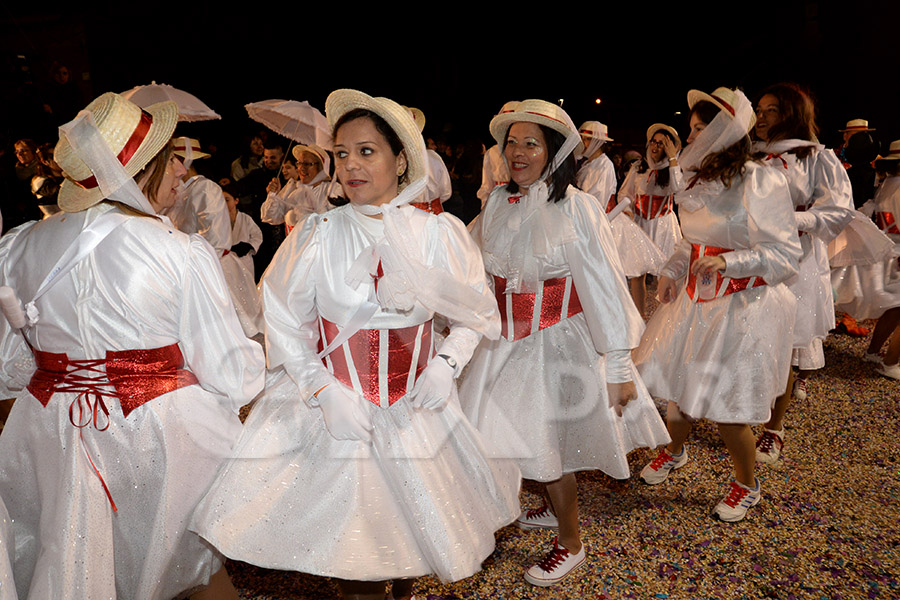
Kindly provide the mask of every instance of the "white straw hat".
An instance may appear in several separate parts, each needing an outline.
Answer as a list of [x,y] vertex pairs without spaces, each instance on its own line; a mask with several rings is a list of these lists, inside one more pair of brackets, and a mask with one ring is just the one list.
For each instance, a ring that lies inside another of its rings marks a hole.
[[662,123],[655,123],[648,128],[646,135],[647,143],[649,143],[652,138],[657,132],[662,130],[666,131],[674,137],[676,147],[681,147],[681,140],[676,130],[672,127]]
[[[499,113],[490,122],[490,132],[499,145],[503,147],[510,126],[517,122],[530,122],[548,127],[562,134],[565,139],[574,133],[577,135],[578,131],[568,114],[558,105],[538,99],[530,99],[519,102],[513,111]],[[580,139],[576,147],[576,152],[583,152],[584,146]]]
[[[171,138],[178,120],[177,103],[169,101],[156,104],[143,109],[115,93],[109,92],[98,97],[84,109],[91,113],[102,138],[112,152],[123,166],[127,174],[132,177],[142,170],[165,146]],[[66,176],[59,193],[58,203],[62,211],[73,212],[84,210],[99,203],[105,197],[99,186],[94,174],[65,137],[61,137],[54,151],[54,157]]]
[[319,160],[323,168],[325,168],[327,164],[327,154],[325,150],[319,146],[314,144],[307,145],[297,144],[292,149],[292,154],[297,161],[301,160],[303,152],[308,152],[316,156]]
[[[725,113],[735,117],[738,101],[736,91],[726,87],[720,87],[710,94],[697,90],[690,90],[687,96],[689,108],[693,109],[696,104],[702,101],[707,101],[717,106]],[[749,132],[754,126],[756,121],[755,114],[752,114],[747,131]]]
[[387,98],[370,96],[360,91],[349,89],[339,89],[330,94],[325,102],[326,115],[332,128],[347,113],[356,109],[369,110],[384,119],[401,141],[407,157],[407,182],[400,185],[401,189],[410,183],[427,176],[424,140],[410,112],[399,104]]
[[597,121],[588,121],[579,126],[579,132],[580,134],[604,141],[615,141],[608,136],[608,126]]
[[891,142],[888,153],[883,156],[878,156],[876,160],[900,160],[900,140],[896,140]]
[[404,107],[409,111],[415,122],[420,132],[423,132],[426,122],[424,112],[417,108],[413,107]]
[[182,137],[176,140],[173,150],[176,155],[183,158],[186,158],[186,147],[185,140],[189,141],[192,153],[192,159],[194,160],[207,158],[212,155],[201,151],[201,147],[198,139]]
[[844,129],[838,130],[840,132],[849,132],[851,131],[856,132],[875,131],[875,128],[869,128],[867,120],[863,119],[853,119],[848,121]]

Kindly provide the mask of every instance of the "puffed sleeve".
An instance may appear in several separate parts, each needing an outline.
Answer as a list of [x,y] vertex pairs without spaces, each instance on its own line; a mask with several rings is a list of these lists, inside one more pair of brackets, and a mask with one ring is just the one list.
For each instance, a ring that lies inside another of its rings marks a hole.
[[481,201],[482,208],[483,208],[495,185],[490,152],[485,152],[483,159],[482,174],[482,183],[476,195]]
[[[495,308],[489,314],[473,313],[473,318],[479,319],[481,331],[497,331],[499,337],[500,325],[499,313],[491,288],[488,284],[480,250],[460,220],[448,213],[442,213],[432,218],[437,225],[437,243],[431,245],[430,252],[432,256],[429,262],[447,272],[450,277],[480,293]],[[451,355],[458,363],[455,375],[459,375],[463,367],[467,364],[482,336],[476,331],[449,318],[450,332],[437,353]]]
[[686,239],[682,238],[677,244],[673,253],[660,271],[660,276],[665,276],[677,280],[685,276],[687,273],[690,260],[691,244]]
[[214,182],[205,179],[200,182],[202,193],[198,194],[194,207],[197,213],[198,225],[198,233],[202,236],[220,253],[231,248],[232,244],[231,231],[231,225],[227,207],[221,187]]
[[319,337],[315,274],[317,261],[322,260],[320,236],[324,225],[318,218],[308,218],[301,228],[294,229],[279,249],[262,278],[261,285],[264,317],[266,326],[266,344],[269,370],[281,366],[298,386],[301,397],[307,401],[323,386],[337,381],[316,355]]
[[591,195],[599,201],[601,208],[605,209],[611,198],[616,193],[616,180],[614,167],[609,160],[604,160],[596,166],[589,165],[579,170],[577,179],[578,187],[583,191]]
[[680,165],[669,166],[669,177],[670,175],[669,183],[666,189],[666,194],[672,194],[677,193],[684,188],[684,176],[683,171]]
[[275,193],[269,192],[260,209],[260,217],[263,222],[272,225],[284,224],[284,216],[287,209],[279,196]]
[[263,241],[263,235],[261,230],[257,224],[250,217],[244,213],[240,213],[246,229],[249,238],[249,242],[254,249],[254,253],[258,250]]
[[796,273],[802,252],[794,220],[794,210],[787,181],[782,174],[764,167],[749,169],[740,182],[733,184],[742,186],[742,204],[747,213],[749,243],[750,248],[737,250],[720,255],[726,260],[725,275],[731,278],[741,278],[761,275],[769,285],[782,282]]
[[[36,368],[31,350],[27,346],[21,333],[13,329],[5,317],[0,313],[0,400],[15,397],[20,390],[24,388]],[[5,234],[0,240],[0,285],[9,285],[8,275],[10,264],[10,250],[22,232],[33,226],[33,221],[20,226]]]
[[264,354],[261,346],[244,335],[232,302],[232,298],[217,257],[208,242],[196,233],[190,236],[182,286],[182,299],[179,323],[179,342],[187,364],[205,389],[224,396],[231,400],[232,408],[236,411],[255,397],[263,387],[265,373]]
[[798,229],[814,235],[827,243],[834,239],[853,218],[852,210],[853,206],[851,185],[846,171],[832,152],[819,150],[814,156],[815,163],[811,169],[812,185],[812,195],[810,199],[810,208],[795,214]]
[[578,239],[565,245],[566,254],[570,267],[572,276],[596,350],[600,353],[634,348],[638,346],[645,325],[630,295],[616,249],[609,223],[595,202],[585,195],[577,192],[566,197],[564,208],[572,220]]
[[637,193],[637,179],[639,175],[637,171],[637,165],[640,163],[635,163],[629,170],[622,185],[619,190],[618,196],[620,202],[627,198],[634,204],[635,197]]

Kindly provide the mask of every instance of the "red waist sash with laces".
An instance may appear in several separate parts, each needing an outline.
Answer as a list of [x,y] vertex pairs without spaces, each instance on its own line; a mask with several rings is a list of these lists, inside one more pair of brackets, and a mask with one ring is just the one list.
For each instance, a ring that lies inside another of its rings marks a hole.
[[[34,350],[37,368],[26,388],[45,408],[55,393],[72,393],[77,395],[71,402],[68,409],[70,423],[79,429],[83,439],[83,428],[92,424],[97,431],[106,431],[110,426],[109,409],[105,400],[118,399],[124,417],[142,405],[166,393],[198,383],[196,376],[184,368],[184,360],[179,346],[175,344],[159,348],[116,351],[107,351],[105,359],[72,360],[65,354]],[[107,486],[83,445],[91,465],[98,477],[114,510],[117,509]]]
[[494,290],[501,318],[501,335],[511,342],[522,339],[538,331],[556,324],[583,311],[576,289],[570,277],[565,277],[541,281],[538,290],[534,293],[506,293],[507,279],[494,275]]
[[635,211],[645,219],[653,219],[663,216],[672,212],[673,208],[673,195],[664,196],[640,194],[635,198]]
[[[433,354],[432,332],[433,321],[429,320],[423,323],[404,328],[384,329],[361,329],[324,358],[323,362],[340,382],[353,389],[375,405],[386,408],[410,392]],[[320,329],[319,352],[334,339],[341,329],[336,324],[320,317]]]
[[899,230],[892,212],[876,212],[874,215],[877,226],[886,234],[900,234],[900,228]]
[[[712,280],[712,274],[699,278],[691,272],[691,266],[702,256],[714,256],[733,251],[733,249],[697,244],[691,244],[691,253],[686,286],[686,294],[695,302],[704,302],[714,300],[736,292],[765,285],[768,285],[763,278],[754,276],[736,279],[725,276],[720,271],[715,271],[715,281]],[[707,289],[709,293],[704,293],[697,288]]]
[[440,198],[436,198],[430,202],[414,202],[410,204],[417,208],[433,214],[439,214],[444,212],[442,206],[442,202]]

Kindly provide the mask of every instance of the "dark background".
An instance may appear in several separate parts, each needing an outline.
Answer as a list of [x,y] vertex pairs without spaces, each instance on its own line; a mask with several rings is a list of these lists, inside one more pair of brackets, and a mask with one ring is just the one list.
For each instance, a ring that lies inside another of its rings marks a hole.
[[49,65],[56,59],[67,65],[87,101],[105,91],[121,92],[153,80],[191,91],[223,116],[223,121],[182,126],[181,132],[219,142],[235,154],[242,149],[241,137],[251,126],[242,105],[269,98],[305,100],[322,109],[328,92],[339,87],[352,87],[423,109],[427,117],[426,136],[442,133],[457,142],[474,135],[489,144],[488,121],[506,100],[535,97],[563,103],[577,125],[590,118],[607,123],[615,141],[641,146],[647,125],[662,120],[685,132],[686,92],[693,87],[709,91],[721,85],[740,86],[751,96],[768,84],[789,80],[808,85],[817,97],[822,141],[832,147],[841,141],[837,131],[851,118],[867,118],[883,145],[899,137],[897,73],[900,3],[863,0],[849,3],[770,0],[751,3],[696,3],[681,8],[644,2],[591,3],[596,8],[576,10],[565,3],[511,4],[503,10],[487,4],[367,4],[365,10],[339,2],[306,3],[244,2],[230,9],[217,2],[171,2],[140,5],[99,2],[54,7],[45,3],[6,5],[0,10],[0,48],[3,58],[1,135],[6,146],[19,137],[50,138],[57,123],[35,124],[30,99],[48,80]]

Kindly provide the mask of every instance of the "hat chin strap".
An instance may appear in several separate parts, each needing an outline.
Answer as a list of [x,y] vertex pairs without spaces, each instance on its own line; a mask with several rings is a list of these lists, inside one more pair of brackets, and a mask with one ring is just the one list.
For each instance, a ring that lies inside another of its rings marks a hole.
[[99,131],[91,112],[82,109],[73,121],[59,127],[60,137],[66,139],[80,159],[86,164],[93,174],[104,197],[127,205],[137,210],[150,214],[156,214],[155,210],[109,147]]

